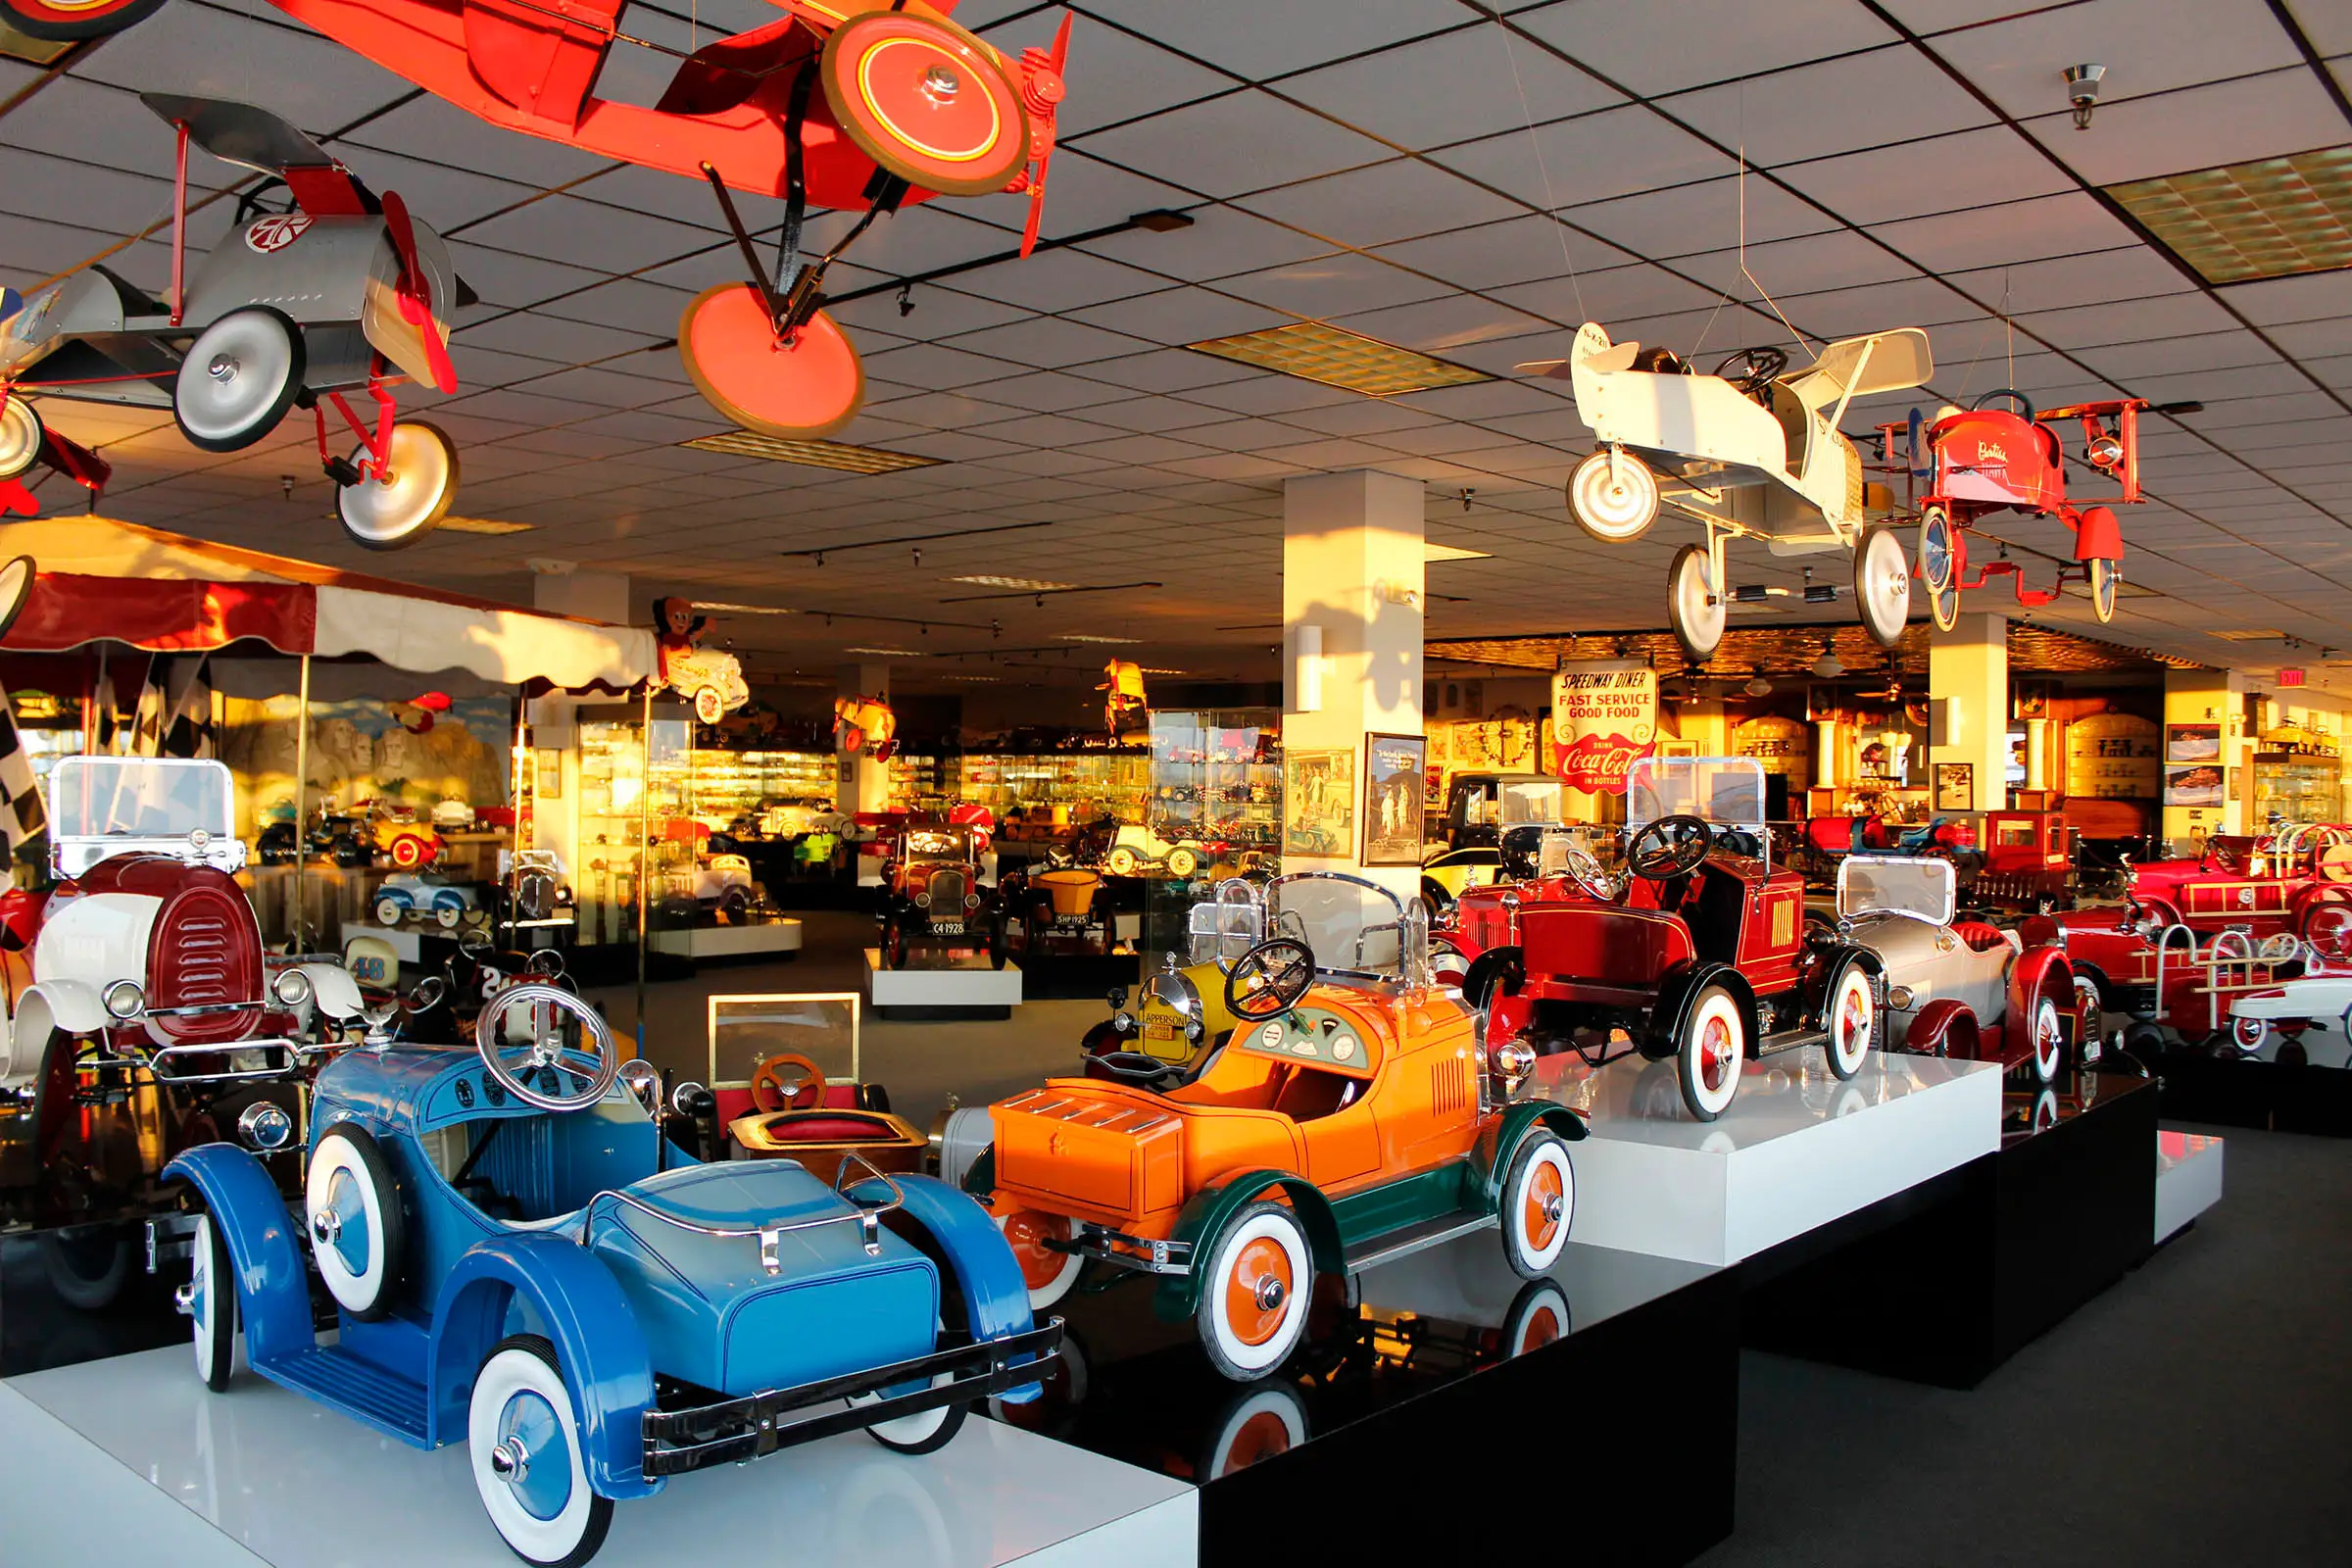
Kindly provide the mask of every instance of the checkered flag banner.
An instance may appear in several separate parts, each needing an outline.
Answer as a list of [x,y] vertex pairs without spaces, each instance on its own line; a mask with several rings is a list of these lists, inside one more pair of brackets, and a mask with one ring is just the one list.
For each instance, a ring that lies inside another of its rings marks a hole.
[[[46,828],[45,809],[27,753],[24,748],[5,690],[0,690],[0,836],[5,836],[8,861],[12,861],[19,848]],[[0,861],[0,875],[8,870],[7,864]]]
[[102,651],[98,670],[86,708],[84,745],[92,755],[115,756],[127,733],[121,724],[113,673]]
[[215,754],[216,735],[209,671],[209,656],[176,660],[159,656],[151,662],[139,698],[130,748],[131,756],[211,759]]

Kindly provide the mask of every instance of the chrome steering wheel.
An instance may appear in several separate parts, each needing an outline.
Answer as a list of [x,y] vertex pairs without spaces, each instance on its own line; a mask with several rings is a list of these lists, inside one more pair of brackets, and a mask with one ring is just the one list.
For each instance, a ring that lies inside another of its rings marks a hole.
[[1713,831],[1703,819],[1694,815],[1678,813],[1660,817],[1647,823],[1635,834],[1628,848],[1627,862],[1634,873],[1651,880],[1663,881],[1691,871],[1703,860],[1713,840]]
[[1280,936],[1258,944],[1237,960],[1225,977],[1225,1000],[1228,1010],[1235,1016],[1254,1023],[1278,1017],[1294,1008],[1312,985],[1316,970],[1314,955],[1305,942]]
[[[578,995],[540,980],[509,985],[485,1004],[476,1022],[476,1048],[492,1077],[516,1099],[539,1109],[559,1111],[578,1110],[601,1101],[616,1080],[621,1062],[611,1029],[603,1017]],[[508,1040],[507,1018],[519,1007],[527,1018],[527,1039]],[[567,1049],[564,1040],[565,1012],[575,1016],[583,1038],[578,1049]],[[578,1086],[567,1094],[558,1087],[566,1076]],[[592,1070],[580,1062],[582,1055],[595,1064]]]
[[1563,858],[1563,866],[1569,876],[1586,895],[1600,903],[1613,904],[1622,902],[1630,888],[1630,882],[1624,878],[1613,876],[1603,868],[1598,859],[1590,850],[1579,844],[1571,844],[1566,847]]

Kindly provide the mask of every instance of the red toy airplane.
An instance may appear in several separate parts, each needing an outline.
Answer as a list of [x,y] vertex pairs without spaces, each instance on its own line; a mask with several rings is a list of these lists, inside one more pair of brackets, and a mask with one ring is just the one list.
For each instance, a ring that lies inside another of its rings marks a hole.
[[[683,312],[678,338],[687,368],[711,404],[746,427],[789,438],[822,436],[848,422],[863,398],[858,355],[821,306],[824,271],[875,216],[937,196],[1027,191],[1031,198],[1022,255],[1036,244],[1071,24],[1066,14],[1052,49],[1027,48],[1016,62],[947,19],[955,0],[775,0],[781,19],[694,51],[653,109],[597,97],[593,89],[614,42],[658,48],[618,27],[626,0],[270,0],[279,10],[484,121],[617,160],[711,181],[753,278],[704,291]],[[0,19],[39,38],[86,38],[123,30],[154,12],[162,0],[0,0]],[[770,283],[726,194],[732,189],[781,197],[788,205],[776,283]],[[866,215],[834,249],[804,265],[798,253],[802,215],[808,204]]]

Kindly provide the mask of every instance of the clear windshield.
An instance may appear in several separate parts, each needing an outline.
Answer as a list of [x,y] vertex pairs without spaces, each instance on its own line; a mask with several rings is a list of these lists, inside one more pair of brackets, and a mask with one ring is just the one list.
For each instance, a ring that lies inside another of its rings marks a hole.
[[1894,912],[1912,915],[1941,925],[1949,925],[1955,908],[1956,886],[1953,864],[1941,858],[1852,855],[1839,863],[1837,890],[1838,915],[1844,919],[1875,912]]
[[1716,828],[1735,828],[1762,837],[1765,820],[1765,773],[1758,760],[1746,758],[1646,758],[1635,760],[1628,773],[1627,821],[1629,832],[1667,815],[1694,815]]
[[1562,783],[1551,779],[1506,780],[1502,785],[1499,806],[1499,825],[1506,828],[1514,825],[1557,823],[1563,820],[1562,800]]
[[907,858],[918,860],[964,860],[969,858],[969,829],[960,827],[909,831],[906,841]]
[[1552,827],[1543,834],[1538,851],[1537,872],[1540,877],[1556,877],[1567,873],[1570,851],[1581,848],[1605,870],[1615,870],[1621,858],[1622,842],[1615,830],[1585,825]]
[[778,1054],[807,1056],[831,1083],[856,1083],[859,1081],[859,998],[856,993],[814,994],[719,995],[709,998],[710,1086],[739,1088],[748,1085],[759,1062]]
[[59,760],[50,779],[48,808],[53,831],[60,838],[116,838],[181,839],[200,829],[216,839],[233,839],[233,788],[228,768],[215,760],[96,757],[73,757]]
[[1265,938],[1265,914],[1257,888],[1243,877],[1231,877],[1217,884],[1214,897],[1195,905],[1189,916],[1187,962],[1194,965],[1217,961],[1230,964]]
[[[1375,978],[1401,978],[1426,964],[1426,921],[1408,919],[1406,906],[1396,893],[1380,885],[1345,873],[1301,872],[1275,878],[1264,894],[1269,937],[1285,936],[1305,942],[1313,952],[1318,971]],[[1419,912],[1424,906],[1415,899],[1411,910]]]

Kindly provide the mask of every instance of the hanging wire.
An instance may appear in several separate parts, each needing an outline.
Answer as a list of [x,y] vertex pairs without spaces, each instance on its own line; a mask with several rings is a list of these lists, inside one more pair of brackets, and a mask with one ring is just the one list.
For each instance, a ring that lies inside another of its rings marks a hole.
[[1581,320],[1590,319],[1582,297],[1578,272],[1571,254],[1566,225],[1557,218],[1558,203],[1533,119],[1532,112],[1511,42],[1511,28],[1498,11],[1494,16],[1495,24],[1502,33],[1506,58],[1522,112],[1523,122],[1528,133],[1545,194],[1545,214],[1553,222]]

